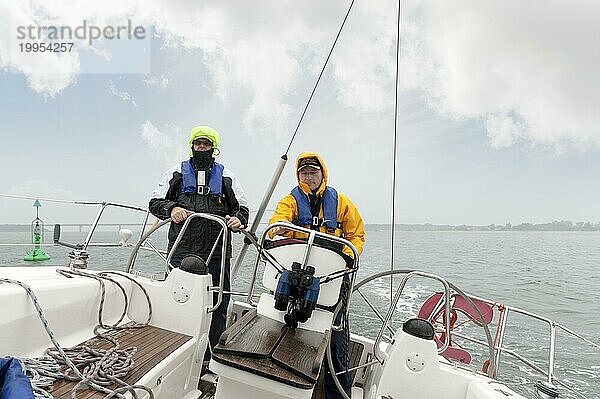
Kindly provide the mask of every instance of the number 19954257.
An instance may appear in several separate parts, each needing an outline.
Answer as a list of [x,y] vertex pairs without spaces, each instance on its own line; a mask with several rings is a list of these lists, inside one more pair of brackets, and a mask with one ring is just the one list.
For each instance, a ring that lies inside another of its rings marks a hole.
[[51,52],[58,53],[71,52],[74,45],[74,42],[64,43],[60,43],[56,42],[52,43],[20,43],[19,46],[21,52]]

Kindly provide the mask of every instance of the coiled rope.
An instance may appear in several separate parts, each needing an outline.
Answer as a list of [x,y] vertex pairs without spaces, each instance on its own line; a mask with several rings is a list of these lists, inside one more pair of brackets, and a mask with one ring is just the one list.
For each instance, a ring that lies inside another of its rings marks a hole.
[[[82,344],[71,348],[63,349],[52,331],[36,296],[32,289],[26,284],[20,281],[6,278],[0,278],[0,283],[7,283],[17,285],[24,289],[32,302],[45,329],[54,347],[47,350],[45,356],[34,359],[19,359],[26,375],[30,378],[36,399],[54,397],[47,391],[57,379],[64,379],[70,381],[79,381],[71,391],[71,398],[76,399],[77,390],[84,385],[106,394],[104,399],[117,397],[122,399],[124,393],[130,392],[134,399],[138,398],[137,389],[148,393],[150,399],[155,398],[151,389],[141,385],[131,385],[126,383],[121,379],[134,367],[133,356],[137,351],[136,347],[121,349],[117,339],[106,334],[110,331],[132,328],[140,328],[148,325],[152,316],[152,307],[148,293],[142,285],[130,276],[119,272],[104,272],[96,274],[75,270],[69,270],[57,269],[58,273],[66,277],[80,276],[94,279],[99,282],[101,289],[101,295],[98,318],[98,325],[94,329],[95,335],[112,343],[113,347],[106,350],[93,348]],[[117,275],[130,280],[141,289],[145,296],[148,304],[148,319],[143,323],[136,322],[119,325],[125,317],[129,303],[127,295],[123,286],[108,275]],[[124,309],[118,321],[111,325],[106,325],[103,320],[103,311],[105,300],[105,279],[117,285],[124,297]],[[114,383],[122,386],[113,390],[105,388]],[[61,371],[61,365],[66,366],[66,370]],[[83,368],[83,373],[78,369]]]
[[46,356],[34,359],[23,358],[19,359],[23,371],[29,379],[33,389],[34,395],[36,399],[47,398],[54,398],[48,391],[56,380],[61,378],[60,366],[56,362],[55,360]]

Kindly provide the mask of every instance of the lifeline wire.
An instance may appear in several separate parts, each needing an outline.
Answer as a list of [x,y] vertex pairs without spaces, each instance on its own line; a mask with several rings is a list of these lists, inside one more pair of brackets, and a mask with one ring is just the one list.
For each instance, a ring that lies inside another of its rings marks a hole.
[[102,205],[102,202],[83,201],[71,200],[65,200],[45,198],[41,198],[26,196],[0,193],[0,197],[5,198],[24,199],[35,200],[39,200],[43,202],[66,203],[72,204],[87,205]]

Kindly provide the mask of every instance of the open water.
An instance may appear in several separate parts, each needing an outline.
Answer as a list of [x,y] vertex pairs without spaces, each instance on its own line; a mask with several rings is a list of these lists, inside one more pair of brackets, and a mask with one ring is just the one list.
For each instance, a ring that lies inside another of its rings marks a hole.
[[[415,232],[397,231],[396,236],[394,269],[417,269],[440,275],[469,293],[545,316],[575,331],[596,343],[600,343],[600,316],[598,294],[600,287],[600,232]],[[600,350],[558,331],[555,375],[569,383],[577,386],[578,395],[570,394],[562,388],[560,398],[600,398]],[[548,368],[549,325],[513,314],[509,318],[505,346],[528,358],[544,369]],[[390,230],[367,229],[367,239],[356,281],[369,275],[390,268]],[[415,279],[408,283],[394,318],[394,328],[400,327],[402,321],[415,315],[421,303],[433,292],[440,289],[439,283],[431,283],[423,279]],[[504,355],[500,363],[499,378],[508,382],[526,397],[532,397],[530,388],[535,380],[543,378],[526,366]],[[382,325],[361,297],[357,295],[351,299],[351,331],[374,338]],[[119,248],[90,248],[90,269],[124,269],[130,250]],[[397,287],[402,277],[395,277],[392,283],[388,277],[366,285],[361,292],[385,315],[390,302],[390,284]],[[0,266],[27,265],[37,267],[22,260],[29,247],[0,246]],[[233,291],[246,291],[256,252],[250,249],[240,274],[233,282]],[[157,272],[163,271],[163,266],[154,253],[143,253],[138,258],[135,268]],[[52,257],[45,265],[67,265],[67,248],[49,246],[44,248]],[[0,243],[26,243],[30,241],[29,233],[0,233]],[[484,351],[473,344],[461,342],[473,354],[472,368],[480,368],[485,358]],[[101,231],[96,234],[94,242],[115,242],[119,240],[116,231]],[[62,241],[82,242],[86,233],[63,232]],[[153,243],[162,249],[166,246],[166,232],[159,232]],[[462,326],[462,332],[474,331],[479,338],[483,337],[480,328],[467,323]],[[239,248],[241,240],[239,235],[235,235],[235,247]]]

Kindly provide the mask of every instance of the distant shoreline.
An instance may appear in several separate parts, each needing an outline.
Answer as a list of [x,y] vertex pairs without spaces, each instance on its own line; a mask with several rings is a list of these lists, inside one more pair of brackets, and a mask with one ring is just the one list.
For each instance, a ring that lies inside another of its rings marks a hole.
[[[489,225],[439,225],[427,223],[423,224],[396,224],[396,230],[403,231],[600,231],[600,223],[594,224],[587,222],[583,222],[573,223],[569,221],[554,221],[556,222],[539,224],[523,223],[516,225],[509,223],[505,225],[497,225],[493,224]],[[367,230],[390,230],[390,224],[366,224]]]
[[[576,231],[600,231],[600,223],[580,222],[575,223],[568,221],[553,221],[555,222],[539,224],[523,223],[517,225],[513,225],[509,223],[505,225],[440,225],[428,223],[420,224],[396,224],[396,231]],[[0,232],[30,232],[31,225],[27,224],[0,224]],[[391,224],[365,224],[366,231],[389,231]],[[53,227],[52,225],[45,225],[45,231],[51,231]],[[89,227],[89,224],[82,224],[82,226]],[[131,228],[132,224],[125,227]],[[100,224],[100,227],[107,227]],[[89,230],[84,227],[84,231]]]

